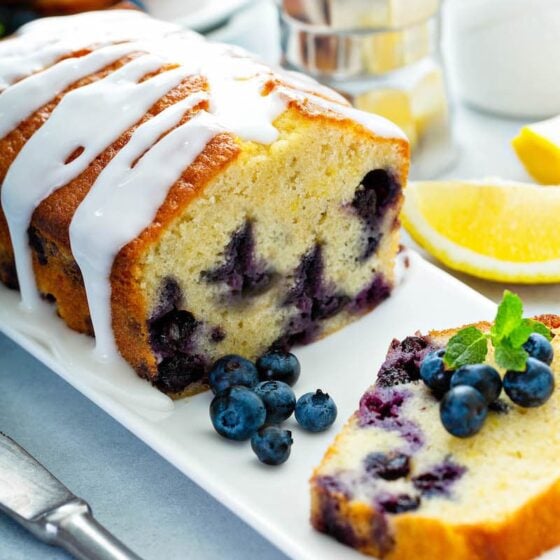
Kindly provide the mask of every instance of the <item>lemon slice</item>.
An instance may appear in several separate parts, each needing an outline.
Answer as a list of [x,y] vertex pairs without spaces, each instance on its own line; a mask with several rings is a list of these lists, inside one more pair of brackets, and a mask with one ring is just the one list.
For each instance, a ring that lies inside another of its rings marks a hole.
[[537,182],[548,185],[560,185],[560,116],[554,118],[524,127],[513,141],[513,146],[519,158],[529,173]]
[[545,188],[535,185],[488,180],[488,182],[422,182],[412,183],[408,186],[402,214],[403,224],[415,241],[450,268],[489,280],[525,283],[551,283],[560,281],[560,187]]

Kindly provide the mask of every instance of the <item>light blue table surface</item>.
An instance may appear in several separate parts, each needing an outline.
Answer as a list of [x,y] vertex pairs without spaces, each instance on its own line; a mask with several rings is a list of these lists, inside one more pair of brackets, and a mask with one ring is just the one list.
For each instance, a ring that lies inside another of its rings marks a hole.
[[[0,333],[0,429],[10,435],[37,457],[78,495],[90,502],[98,519],[147,560],[204,559],[234,560],[239,559],[279,560],[286,557],[247,525],[70,386]],[[522,123],[497,119],[458,107],[455,116],[455,128],[461,157],[449,175],[462,178],[498,176],[522,180],[527,178],[509,147],[509,141]],[[0,560],[54,560],[69,558],[64,553],[38,542],[5,516],[0,513]],[[261,54],[270,59],[277,48],[277,37],[270,6],[263,0],[253,33],[237,33],[245,47],[261,49]],[[560,312],[560,286],[528,287],[506,286],[520,292],[525,301],[527,313]],[[499,299],[505,286],[457,276],[495,301]],[[216,34],[221,40],[229,40],[232,32],[224,30]],[[241,23],[247,25],[251,18],[245,14]]]
[[[98,519],[146,560],[205,559],[243,559],[282,560],[284,555],[119,424],[44,366],[4,336],[0,334],[0,430],[10,435],[35,456],[79,496],[90,502]],[[0,514],[0,560],[55,560],[69,558],[66,554],[37,541],[4,515]]]

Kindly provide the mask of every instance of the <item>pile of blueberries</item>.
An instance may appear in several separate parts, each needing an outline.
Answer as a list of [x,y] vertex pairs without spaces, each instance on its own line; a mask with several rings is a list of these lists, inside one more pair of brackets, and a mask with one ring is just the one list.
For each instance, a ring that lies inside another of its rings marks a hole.
[[292,387],[300,377],[300,363],[294,354],[273,349],[260,357],[256,363],[237,355],[228,355],[216,360],[209,373],[209,384],[215,396],[210,405],[210,417],[215,430],[225,438],[238,441],[251,439],[251,446],[260,461],[268,465],[280,465],[288,459],[293,441],[292,432],[279,426],[295,412],[295,418],[302,428],[311,432],[322,432],[333,424],[337,415],[337,408],[332,398],[321,390],[304,394],[297,401]]
[[508,370],[502,380],[497,370],[487,364],[464,365],[454,371],[446,369],[443,360],[445,349],[438,350],[427,354],[420,366],[420,377],[440,402],[440,417],[443,425],[450,434],[462,438],[469,437],[480,431],[488,414],[489,406],[496,406],[496,402],[503,388],[508,397],[516,404],[522,407],[538,407],[545,403],[550,397],[554,389],[554,377],[550,367],[553,357],[553,347],[543,335],[533,333],[523,347],[529,355],[525,370],[521,372]]

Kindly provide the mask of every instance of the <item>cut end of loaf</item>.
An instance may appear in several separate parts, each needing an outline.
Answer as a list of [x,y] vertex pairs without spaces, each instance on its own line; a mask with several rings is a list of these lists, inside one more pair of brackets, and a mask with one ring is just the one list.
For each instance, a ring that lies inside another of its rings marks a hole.
[[[180,394],[203,387],[210,364],[223,354],[236,353],[254,359],[270,348],[286,348],[310,342],[335,331],[364,314],[388,297],[393,285],[393,266],[398,244],[398,212],[402,199],[402,146],[389,141],[373,144],[367,134],[352,131],[343,123],[327,127],[317,120],[290,111],[275,123],[281,135],[271,146],[244,143],[238,157],[200,193],[145,252],[138,268],[142,293],[149,318],[147,331],[152,351],[141,358],[140,369],[163,391]],[[170,333],[175,333],[181,341],[170,341]],[[124,356],[138,361],[138,356]]]

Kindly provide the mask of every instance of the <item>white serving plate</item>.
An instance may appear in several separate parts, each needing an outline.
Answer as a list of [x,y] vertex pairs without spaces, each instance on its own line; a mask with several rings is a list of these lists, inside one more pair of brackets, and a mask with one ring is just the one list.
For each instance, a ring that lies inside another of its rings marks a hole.
[[18,294],[0,286],[0,330],[19,344],[81,392],[291,557],[304,560],[356,560],[363,558],[360,554],[313,530],[309,523],[309,502],[308,479],[336,433],[356,407],[361,394],[372,382],[392,337],[403,337],[416,331],[457,326],[469,322],[494,318],[495,304],[410,251],[410,264],[393,296],[372,313],[338,333],[296,352],[302,364],[302,377],[295,388],[297,395],[321,387],[333,396],[339,408],[339,416],[334,427],[325,433],[316,435],[302,433],[293,420],[287,421],[295,441],[290,460],[281,467],[272,468],[259,464],[247,443],[238,444],[221,439],[211,428],[208,413],[210,394],[203,394],[174,404],[145,382],[138,379],[126,365],[101,367],[92,358],[93,341],[89,338],[70,331],[47,305],[40,317],[27,315],[20,307]]

